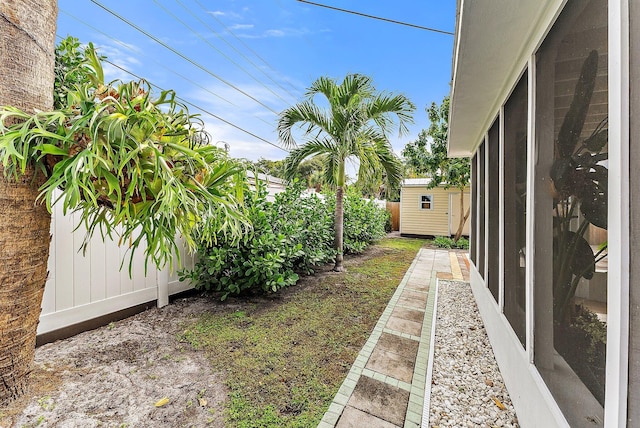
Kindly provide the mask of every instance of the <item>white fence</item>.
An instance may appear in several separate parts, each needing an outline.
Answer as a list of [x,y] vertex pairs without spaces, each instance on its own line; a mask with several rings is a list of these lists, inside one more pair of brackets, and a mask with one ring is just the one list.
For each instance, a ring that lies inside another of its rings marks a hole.
[[[38,334],[46,333],[156,300],[159,307],[168,304],[168,296],[191,288],[190,284],[179,282],[175,272],[171,273],[168,268],[159,271],[150,262],[146,275],[144,271],[144,260],[143,247],[136,251],[133,264],[131,277],[129,276],[127,246],[110,241],[103,242],[99,233],[91,240],[84,255],[80,250],[84,237],[85,230],[82,226],[74,232],[74,227],[78,224],[79,214],[63,215],[61,207],[54,207],[51,229],[52,238],[48,268],[49,274],[44,294]],[[184,266],[193,267],[193,258],[183,251],[181,255]],[[125,263],[120,270],[121,262],[126,257]]]

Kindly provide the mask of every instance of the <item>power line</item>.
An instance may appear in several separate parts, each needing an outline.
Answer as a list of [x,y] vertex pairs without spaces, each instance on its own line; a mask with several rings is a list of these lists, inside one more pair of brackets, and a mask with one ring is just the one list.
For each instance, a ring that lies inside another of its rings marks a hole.
[[[210,26],[193,12],[179,0],[175,1],[182,7],[193,17],[197,20],[208,29],[215,34],[222,41],[237,53],[272,82],[285,92],[289,94],[292,98],[296,99],[299,97],[290,92],[270,76],[250,59],[229,42],[221,35]],[[230,34],[237,38],[226,26],[218,21]],[[275,71],[269,64],[265,62],[268,67],[273,71]],[[296,88],[292,87],[294,90],[298,90]]]
[[255,81],[282,101],[288,104],[288,102],[266,85],[255,77],[239,64],[220,50],[207,40],[184,21],[164,6],[157,0],[153,0],[156,5],[162,9],[169,15],[174,19],[179,22],[188,29],[194,34],[201,40],[225,58],[230,62],[235,65]]
[[[196,104],[176,95],[176,99],[180,100],[183,104],[189,105],[218,120],[232,127],[257,139],[288,153],[289,151],[253,133],[219,116]],[[103,58],[101,60],[126,73],[134,77],[139,80],[144,80],[151,86],[163,91],[165,90],[158,85],[155,84],[131,71],[107,59]],[[60,39],[65,39],[58,34],[55,35]]]
[[[202,107],[191,102],[181,97],[176,95],[176,99],[180,100],[183,103],[191,106],[226,124],[235,128],[257,139],[288,153],[289,151],[245,129],[207,110]],[[152,86],[164,92],[163,88],[132,72],[119,65],[116,64],[104,58],[103,61],[131,75],[140,80],[144,80]]]
[[[211,16],[228,32],[259,59],[270,68],[275,71],[273,67],[253,49],[243,41],[221,21],[214,15],[207,12],[207,10],[198,0],[194,0],[196,4],[198,4],[203,11]],[[288,83],[291,88],[296,91],[301,91],[297,88],[290,82],[285,78],[284,80]]]
[[370,15],[363,13],[340,8],[323,4],[313,2],[306,0],[296,0],[299,2],[342,12],[356,15],[364,17],[383,21],[392,23],[411,27],[419,29],[453,36],[455,34],[452,32],[446,31],[404,22],[376,16]]
[[[188,77],[172,69],[167,67],[162,63],[149,56],[142,53],[146,57],[147,57],[160,67],[177,76],[189,83],[197,87],[219,99],[237,108],[241,108],[238,105],[214,92],[208,88]],[[109,39],[121,46],[137,55],[141,53],[136,50],[128,44],[117,39],[98,28],[75,16],[64,9],[60,9],[60,11],[68,16]],[[255,119],[259,120],[267,125],[271,126],[273,124],[258,116],[252,115]],[[62,39],[62,37],[58,35],[58,37]]]
[[270,107],[251,95],[229,82],[212,72],[210,70],[163,42],[159,39],[125,18],[114,11],[108,8],[96,0],[92,0],[90,1],[109,13],[154,41],[182,58],[228,86],[243,94],[268,110],[274,114],[278,115],[278,113]]

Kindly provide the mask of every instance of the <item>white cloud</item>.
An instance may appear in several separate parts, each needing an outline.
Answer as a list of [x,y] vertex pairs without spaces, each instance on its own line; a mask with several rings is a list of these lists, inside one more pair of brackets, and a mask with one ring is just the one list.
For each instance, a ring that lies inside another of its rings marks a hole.
[[254,28],[254,25],[252,24],[235,24],[230,27],[231,30],[239,30],[250,29]]
[[[134,55],[143,52],[138,46],[115,39],[111,39],[104,37],[99,37],[96,43],[96,47],[98,54],[106,56],[107,60],[126,70],[133,70],[136,65],[140,65],[141,61]],[[118,80],[129,81],[135,78],[129,74],[108,62],[103,62],[103,67],[106,81]]]
[[207,11],[206,13],[210,14],[216,17],[228,17],[236,19],[240,19],[243,17],[239,14],[234,12],[227,12],[221,11],[217,10],[219,11]]
[[238,37],[250,39],[269,38],[278,37],[276,38],[287,37],[298,37],[310,35],[312,33],[306,28],[283,28],[279,29],[270,29],[258,34],[238,34]]

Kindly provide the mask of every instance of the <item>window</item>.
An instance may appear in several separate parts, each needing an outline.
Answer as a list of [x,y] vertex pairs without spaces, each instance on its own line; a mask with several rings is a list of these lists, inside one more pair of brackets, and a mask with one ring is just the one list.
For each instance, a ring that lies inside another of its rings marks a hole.
[[526,243],[526,223],[527,169],[527,137],[528,73],[525,71],[504,107],[504,208],[504,314],[524,347],[526,340],[525,293]]
[[420,209],[427,210],[432,210],[433,208],[433,195],[421,195],[420,198]]
[[487,184],[488,188],[487,203],[488,207],[487,212],[488,221],[487,228],[487,270],[485,278],[487,284],[496,302],[499,300],[499,281],[500,277],[499,270],[499,250],[500,246],[499,237],[500,210],[499,199],[500,168],[499,164],[500,156],[500,119],[498,116],[495,120],[488,133],[487,148],[487,161],[488,165],[487,173],[488,179]]
[[478,156],[476,153],[471,160],[471,205],[470,250],[470,257],[475,266],[477,266],[477,230],[478,208],[478,198],[477,194],[478,190]]
[[485,258],[486,240],[485,231],[486,203],[486,184],[485,179],[486,175],[485,154],[485,144],[483,141],[478,150],[478,184],[479,188],[478,205],[478,238],[477,242],[478,248],[478,261],[477,268],[482,278],[485,278]]
[[535,298],[534,361],[536,366],[571,426],[584,426],[585,420],[601,426],[604,414],[607,287],[607,222],[608,200],[607,190],[608,168],[608,51],[607,2],[599,0],[568,2],[536,54],[536,128],[535,203],[533,209],[535,246],[534,287]]

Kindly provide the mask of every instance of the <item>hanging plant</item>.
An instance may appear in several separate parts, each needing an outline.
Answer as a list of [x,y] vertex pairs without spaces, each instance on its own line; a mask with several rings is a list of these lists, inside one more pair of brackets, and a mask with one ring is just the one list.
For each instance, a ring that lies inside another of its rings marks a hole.
[[91,43],[80,54],[77,39],[67,38],[59,46],[55,90],[56,111],[31,114],[9,106],[0,108],[0,158],[6,174],[18,177],[32,166],[47,179],[40,189],[39,199],[51,210],[53,203],[60,203],[64,212],[77,211],[87,230],[83,249],[97,229],[103,237],[117,238],[121,245],[129,245],[131,258],[136,249],[143,248],[147,259],[161,267],[180,255],[175,238],[180,233],[190,249],[195,250],[197,239],[206,241],[217,232],[233,238],[240,235],[245,220],[241,210],[243,167],[223,150],[211,145],[200,119],[177,101],[174,91],[163,91],[155,98],[147,81],[105,83],[101,59]]

